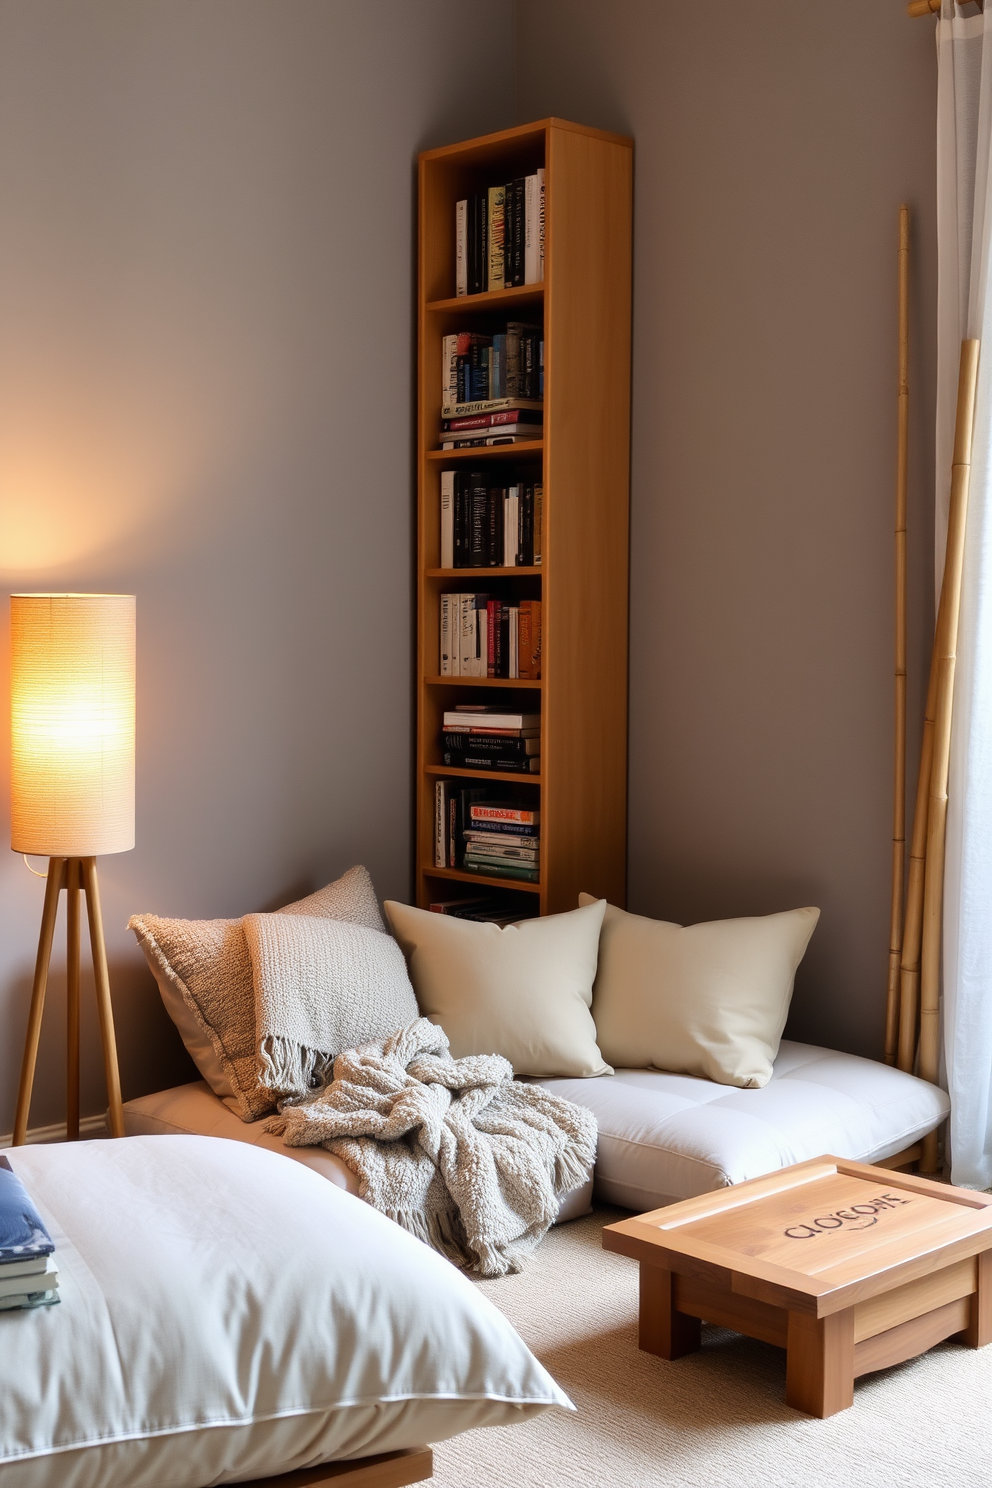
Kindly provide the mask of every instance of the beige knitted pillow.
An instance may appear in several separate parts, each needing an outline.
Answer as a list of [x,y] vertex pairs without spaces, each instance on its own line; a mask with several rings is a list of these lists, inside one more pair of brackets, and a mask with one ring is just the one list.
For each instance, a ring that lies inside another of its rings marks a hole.
[[[243,1121],[253,1121],[274,1109],[274,1102],[259,1080],[252,967],[241,919],[181,920],[145,914],[133,916],[128,922],[144,952],[165,1005],[201,1075],[216,1093]],[[368,871],[357,865],[329,886],[282,909],[279,913],[325,918],[386,931]]]

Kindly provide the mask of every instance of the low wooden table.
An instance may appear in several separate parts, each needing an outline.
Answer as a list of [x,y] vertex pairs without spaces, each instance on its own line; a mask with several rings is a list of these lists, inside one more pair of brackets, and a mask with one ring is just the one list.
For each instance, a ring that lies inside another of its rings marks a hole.
[[787,1349],[786,1403],[821,1418],[851,1406],[855,1377],[907,1360],[954,1336],[975,1349],[992,1340],[992,1197],[886,1169],[825,1157],[610,1225],[603,1232],[604,1247],[640,1261],[639,1347],[671,1361],[699,1348],[702,1319]]

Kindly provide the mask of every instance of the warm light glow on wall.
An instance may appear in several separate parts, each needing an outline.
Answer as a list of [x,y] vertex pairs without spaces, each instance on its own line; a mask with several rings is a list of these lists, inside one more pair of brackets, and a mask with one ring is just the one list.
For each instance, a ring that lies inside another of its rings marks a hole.
[[11,848],[17,852],[59,857],[84,857],[130,850],[134,844],[135,600],[131,595],[31,594],[11,596],[11,689],[12,693]]

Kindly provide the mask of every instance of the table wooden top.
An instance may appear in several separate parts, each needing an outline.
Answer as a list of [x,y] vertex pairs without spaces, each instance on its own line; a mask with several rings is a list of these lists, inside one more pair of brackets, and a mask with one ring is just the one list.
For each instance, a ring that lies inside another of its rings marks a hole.
[[824,1316],[939,1269],[955,1261],[992,1248],[992,1196],[885,1169],[824,1157],[760,1178],[668,1206],[605,1228],[604,1247],[779,1306]]

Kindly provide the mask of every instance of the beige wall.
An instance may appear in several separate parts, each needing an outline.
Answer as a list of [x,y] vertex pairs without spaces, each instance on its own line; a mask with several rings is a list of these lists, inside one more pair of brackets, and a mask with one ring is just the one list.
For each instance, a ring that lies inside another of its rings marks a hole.
[[[914,685],[921,673],[928,608],[933,272],[933,25],[906,20],[902,0],[769,7],[724,0],[530,0],[517,6],[517,58],[492,6],[414,0],[0,0],[0,561],[5,589],[100,588],[138,593],[140,675],[138,849],[101,863],[126,1089],[134,1095],[190,1073],[124,925],[132,910],[218,916],[276,904],[364,859],[383,893],[405,895],[410,873],[412,164],[416,150],[510,122],[536,117],[552,112],[635,134],[637,143],[633,469],[630,906],[687,920],[816,903],[825,911],[798,985],[793,1031],[870,1053],[879,1047],[887,938],[895,212],[903,197],[917,210],[912,521]],[[42,889],[15,857],[0,858],[0,1132],[9,1131]],[[61,1037],[51,1019],[33,1124],[61,1118]],[[88,1019],[84,1109],[99,1110],[103,1093]]]
[[[139,618],[138,848],[100,862],[126,1094],[192,1076],[125,924],[135,909],[191,916],[230,915],[279,903],[364,860],[382,893],[405,896],[410,888],[413,164],[417,150],[510,122],[509,7],[469,3],[460,25],[437,0],[0,0],[0,558],[4,588],[135,591]],[[43,886],[10,854],[0,857],[0,1133],[10,1130]],[[32,1125],[62,1118],[62,1040],[57,1016],[49,1022]],[[89,1017],[83,1110],[100,1110],[103,1096]],[[60,967],[53,989],[56,1013],[65,991]],[[0,731],[6,780],[7,724]]]
[[518,118],[556,114],[632,134],[636,140],[631,623],[630,908],[680,921],[764,912],[811,902],[823,915],[798,981],[791,1032],[872,1055],[881,1048],[887,945],[891,770],[891,653],[896,213],[905,198],[916,212],[911,520],[913,709],[916,717],[930,611],[934,297],[934,22],[907,19],[903,0],[841,0],[774,5],[727,0],[528,0],[518,6]]

